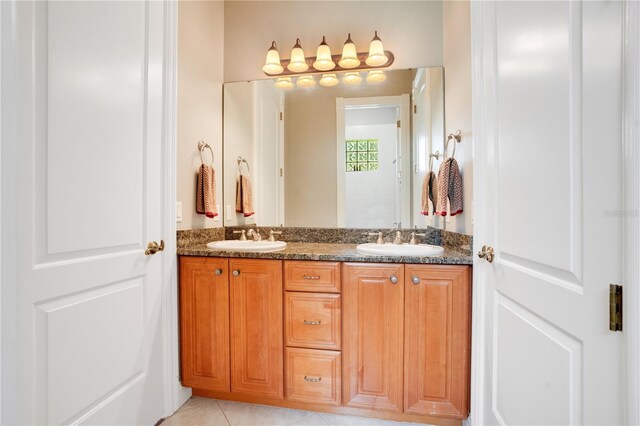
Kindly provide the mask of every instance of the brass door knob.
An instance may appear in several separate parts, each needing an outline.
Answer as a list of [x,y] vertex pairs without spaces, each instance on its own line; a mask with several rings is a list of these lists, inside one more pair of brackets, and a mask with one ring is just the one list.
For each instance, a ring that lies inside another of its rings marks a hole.
[[490,263],[493,262],[495,256],[495,252],[493,247],[489,246],[482,246],[481,250],[478,252],[478,256],[486,260]]
[[161,240],[159,245],[156,241],[149,242],[147,248],[145,252],[145,255],[152,255],[158,252],[159,251],[163,251],[165,247],[165,244],[163,240]]

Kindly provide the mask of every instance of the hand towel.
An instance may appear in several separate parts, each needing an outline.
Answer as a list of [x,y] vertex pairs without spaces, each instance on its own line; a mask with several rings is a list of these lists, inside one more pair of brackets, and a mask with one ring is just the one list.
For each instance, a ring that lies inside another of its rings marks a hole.
[[199,214],[205,214],[207,217],[212,218],[218,215],[216,199],[216,190],[215,171],[212,166],[202,164],[199,169],[197,186],[196,203],[196,212]]
[[236,213],[243,213],[244,217],[248,217],[254,214],[253,205],[252,190],[250,181],[248,177],[243,175],[240,175],[237,181],[236,190]]
[[[421,214],[426,215],[430,215],[429,211],[430,209],[432,214],[435,214],[436,210],[437,200],[437,177],[433,171],[428,171],[430,172],[424,176],[422,187],[422,209]],[[431,209],[429,208],[429,202],[431,202]]]
[[447,200],[449,200],[450,208],[450,216],[454,216],[463,212],[463,193],[462,176],[457,161],[453,158],[449,158],[441,164],[438,175],[437,205],[435,215],[447,216]]

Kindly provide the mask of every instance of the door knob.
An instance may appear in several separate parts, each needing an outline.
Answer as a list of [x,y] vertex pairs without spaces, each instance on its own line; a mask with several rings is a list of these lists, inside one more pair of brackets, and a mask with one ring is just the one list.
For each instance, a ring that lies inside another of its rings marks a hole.
[[489,246],[482,246],[481,250],[478,252],[478,256],[486,260],[490,263],[493,262],[495,256],[495,252],[493,247]]
[[149,242],[146,250],[145,251],[145,255],[152,255],[158,252],[159,251],[163,251],[165,247],[165,244],[163,240],[161,240],[159,245],[156,241]]

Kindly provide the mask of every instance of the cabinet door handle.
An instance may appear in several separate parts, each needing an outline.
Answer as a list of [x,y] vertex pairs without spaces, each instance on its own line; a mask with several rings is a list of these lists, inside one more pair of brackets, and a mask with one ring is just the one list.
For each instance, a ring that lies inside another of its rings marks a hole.
[[218,275],[216,276],[222,275],[223,272],[221,268],[220,270],[219,268],[215,270],[215,275]]
[[303,275],[303,279],[308,280],[319,280],[320,278],[320,276],[316,275]]
[[316,321],[312,320],[304,320],[303,323],[307,325],[320,325],[321,323],[321,321],[320,320]]
[[421,281],[419,277],[417,276],[413,276],[412,279],[412,281],[414,285],[418,285]]
[[316,383],[321,381],[321,377],[309,377],[305,375],[304,378],[305,381],[310,382]]
[[233,276],[237,276],[236,277],[240,275],[240,270],[235,270],[232,272]]
[[392,284],[396,284],[398,283],[398,279],[396,275],[391,275],[389,279]]

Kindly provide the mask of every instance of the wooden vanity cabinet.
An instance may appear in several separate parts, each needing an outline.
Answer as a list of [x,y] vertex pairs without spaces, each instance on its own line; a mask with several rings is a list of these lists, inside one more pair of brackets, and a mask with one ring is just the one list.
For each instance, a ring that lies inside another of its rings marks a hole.
[[215,391],[230,391],[229,324],[229,297],[228,260],[220,258],[184,257],[180,258],[180,313],[182,382],[184,386]]

